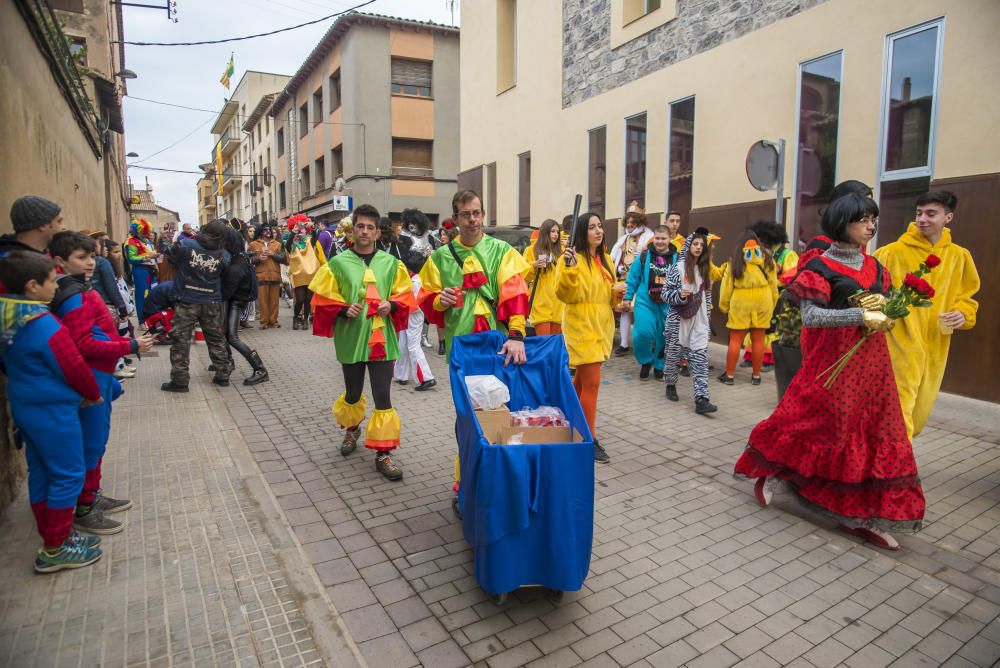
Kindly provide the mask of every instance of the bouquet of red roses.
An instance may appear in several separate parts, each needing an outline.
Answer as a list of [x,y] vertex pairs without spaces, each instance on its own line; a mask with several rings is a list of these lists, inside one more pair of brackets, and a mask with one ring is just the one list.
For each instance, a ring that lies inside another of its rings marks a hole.
[[[891,321],[885,325],[885,332],[894,327],[894,321],[908,316],[911,308],[925,308],[931,306],[935,290],[923,277],[942,262],[935,254],[929,254],[916,271],[906,274],[900,287],[891,289],[888,296],[863,292],[851,297],[851,303],[869,312],[881,312]],[[818,375],[817,380],[826,378],[823,384],[825,389],[830,389],[838,376],[855,353],[875,331],[883,331],[867,328],[860,340],[854,345],[832,365]]]

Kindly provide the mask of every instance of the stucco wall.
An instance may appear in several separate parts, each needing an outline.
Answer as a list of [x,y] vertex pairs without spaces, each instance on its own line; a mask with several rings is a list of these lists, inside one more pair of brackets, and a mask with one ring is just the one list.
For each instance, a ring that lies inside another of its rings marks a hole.
[[13,3],[0,3],[0,20],[4,37],[0,44],[0,124],[3,131],[4,160],[0,160],[0,231],[9,232],[11,228],[8,212],[13,201],[21,195],[34,194],[45,196],[59,203],[64,210],[66,225],[73,229],[104,229],[106,216],[105,185],[103,167],[75,121],[68,103],[60,91],[47,64]]
[[[1000,3],[990,0],[950,3],[939,0],[889,0],[873,3],[856,0],[831,0],[568,107],[563,108],[563,45],[551,35],[563,34],[563,2],[518,3],[518,85],[497,96],[496,90],[495,0],[463,3],[462,76],[462,171],[496,161],[498,222],[511,225],[517,218],[516,170],[518,153],[532,151],[531,209],[533,218],[560,217],[569,209],[574,194],[587,192],[587,130],[607,125],[607,217],[621,217],[624,207],[624,118],[645,111],[648,125],[646,198],[648,211],[663,211],[666,197],[667,123],[668,103],[694,94],[696,98],[693,208],[773,199],[773,193],[759,193],[748,184],[744,169],[746,150],[760,138],[793,140],[797,109],[796,86],[798,63],[839,50],[845,51],[837,179],[856,178],[874,183],[876,172],[885,35],[946,15],[935,178],[1000,171],[1000,135],[992,131],[1000,95],[993,63],[1000,62],[1000,44],[989,32],[1000,23]],[[786,162],[786,183],[792,183],[792,160]],[[598,58],[605,46],[595,44],[590,51]]]

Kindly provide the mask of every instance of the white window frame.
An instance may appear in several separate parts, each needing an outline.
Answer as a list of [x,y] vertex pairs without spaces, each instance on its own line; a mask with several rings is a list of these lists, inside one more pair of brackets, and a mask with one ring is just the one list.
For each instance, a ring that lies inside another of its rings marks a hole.
[[838,183],[838,175],[840,164],[840,152],[841,146],[839,117],[843,109],[844,75],[844,63],[846,55],[844,49],[840,49],[802,61],[798,64],[795,96],[796,109],[792,142],[786,143],[786,152],[789,146],[793,150],[792,161],[792,181],[788,211],[785,220],[790,229],[786,228],[789,238],[789,248],[798,249],[798,240],[797,199],[799,195],[799,148],[798,144],[800,131],[801,103],[801,85],[804,67],[816,62],[840,54],[840,89],[838,99],[838,138],[834,169],[834,184]]
[[[695,107],[697,115],[697,103],[695,94],[692,94],[670,101],[667,105],[666,132],[665,130],[666,141],[665,177],[664,200],[664,217],[670,209],[670,171],[671,149],[671,137],[672,127],[673,105],[691,100],[695,100]],[[693,208],[694,195],[693,186],[694,158],[694,152],[692,149],[692,210]],[[695,132],[697,132],[697,124],[695,121]],[[690,217],[690,212],[687,212],[687,216]]]
[[[894,181],[925,177],[932,177],[936,154],[936,141],[940,102],[940,84],[943,55],[943,46],[945,23],[945,17],[939,17],[906,29],[887,35],[884,48],[878,159],[876,170],[877,178],[875,186],[876,200],[880,196],[880,184],[885,181]],[[925,166],[887,171],[884,170],[887,151],[887,140],[892,60],[894,41],[937,27],[933,92],[927,164]]]

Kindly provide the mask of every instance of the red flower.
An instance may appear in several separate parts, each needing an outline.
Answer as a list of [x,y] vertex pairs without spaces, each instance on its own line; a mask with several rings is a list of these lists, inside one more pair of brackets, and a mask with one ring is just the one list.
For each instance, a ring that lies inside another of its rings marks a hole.
[[916,289],[921,279],[915,275],[911,273],[907,273],[904,278],[903,283],[904,286]]
[[925,297],[929,299],[933,297],[935,293],[934,289],[926,280],[922,279],[918,279],[917,286],[916,284],[915,289]]
[[933,254],[931,254],[926,257],[925,263],[930,270],[937,266],[941,263],[941,259],[937,256]]

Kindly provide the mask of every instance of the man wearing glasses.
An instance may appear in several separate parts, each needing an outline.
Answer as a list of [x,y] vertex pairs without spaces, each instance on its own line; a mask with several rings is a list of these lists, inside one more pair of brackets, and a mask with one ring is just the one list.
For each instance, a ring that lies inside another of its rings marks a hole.
[[525,323],[529,305],[529,292],[523,276],[530,269],[520,254],[506,242],[484,235],[482,201],[480,196],[472,190],[462,190],[455,194],[452,202],[453,212],[460,233],[458,238],[436,250],[424,265],[419,275],[422,286],[418,301],[429,322],[444,328],[446,348],[449,357],[452,337],[503,328],[508,332],[508,339],[500,350],[505,356],[505,365],[525,363],[524,341]]

